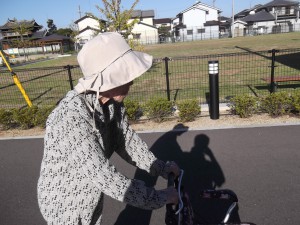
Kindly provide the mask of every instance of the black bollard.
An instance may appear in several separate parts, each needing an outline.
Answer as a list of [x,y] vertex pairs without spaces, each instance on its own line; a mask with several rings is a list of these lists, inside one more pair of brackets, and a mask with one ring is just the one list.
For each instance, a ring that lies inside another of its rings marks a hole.
[[210,118],[213,119],[219,119],[219,62],[217,61],[210,61],[208,62],[209,78],[209,87],[210,91],[209,96],[209,108]]

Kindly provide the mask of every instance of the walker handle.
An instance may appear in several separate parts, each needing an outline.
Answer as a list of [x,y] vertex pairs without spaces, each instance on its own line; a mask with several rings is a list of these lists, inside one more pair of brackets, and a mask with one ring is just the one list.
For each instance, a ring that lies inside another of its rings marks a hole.
[[168,179],[167,186],[170,187],[174,187],[174,184],[175,180],[174,182],[175,176],[175,174],[173,173],[169,173],[168,175]]

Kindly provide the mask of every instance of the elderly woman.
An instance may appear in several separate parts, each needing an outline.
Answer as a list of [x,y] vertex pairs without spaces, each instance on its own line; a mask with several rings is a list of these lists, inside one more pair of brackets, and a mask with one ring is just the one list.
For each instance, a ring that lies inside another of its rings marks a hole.
[[166,163],[156,158],[149,150],[147,146],[132,129],[128,123],[123,102],[134,80],[148,70],[152,64],[152,57],[144,53],[133,51],[119,33],[104,33],[97,36],[84,45],[78,56],[78,61],[84,75],[79,81],[74,90],[70,91],[49,116],[46,126],[46,132],[44,142],[44,152],[38,184],[38,201],[41,212],[48,224],[58,225],[75,224],[101,224],[101,218],[103,203],[103,195],[105,194],[115,199],[143,209],[157,209],[169,203],[177,203],[178,199],[176,190],[172,187],[162,190],[156,190],[151,187],[146,187],[142,181],[130,179],[118,172],[114,166],[110,164],[109,159],[114,151],[131,164],[145,170],[154,176],[162,175],[165,179],[168,173],[172,172],[178,175],[179,169],[175,162]]

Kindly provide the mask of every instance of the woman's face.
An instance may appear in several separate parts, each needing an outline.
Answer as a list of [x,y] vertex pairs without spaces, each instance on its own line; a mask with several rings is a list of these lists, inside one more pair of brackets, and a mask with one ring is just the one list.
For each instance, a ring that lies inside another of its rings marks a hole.
[[129,91],[130,87],[133,83],[133,81],[130,82],[126,84],[115,88],[102,93],[100,94],[104,97],[108,98],[112,98],[116,101],[118,102],[122,102],[127,95]]

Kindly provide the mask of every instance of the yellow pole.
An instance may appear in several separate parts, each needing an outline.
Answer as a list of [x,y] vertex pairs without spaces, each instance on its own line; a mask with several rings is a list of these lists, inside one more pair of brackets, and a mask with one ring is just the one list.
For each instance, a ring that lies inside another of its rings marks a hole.
[[22,94],[25,100],[29,107],[33,106],[32,105],[32,103],[25,91],[23,87],[16,74],[16,72],[15,74],[10,66],[9,61],[8,63],[3,53],[2,54],[2,50],[0,50],[0,54],[2,58],[2,59],[9,71],[10,71],[13,78],[14,82],[17,86]]

